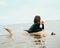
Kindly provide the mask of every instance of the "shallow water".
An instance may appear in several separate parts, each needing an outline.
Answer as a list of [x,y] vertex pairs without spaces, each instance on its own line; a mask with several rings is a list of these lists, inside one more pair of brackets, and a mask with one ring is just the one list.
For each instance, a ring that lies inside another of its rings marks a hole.
[[[30,23],[26,24],[22,24],[12,25],[5,25],[5,26],[1,28],[0,29],[0,48],[60,48],[60,31],[59,33],[60,29],[59,31],[60,27],[60,21],[48,21],[50,22],[46,21],[45,26],[45,31],[46,29],[49,33],[54,32],[57,34],[52,36],[52,35],[45,36],[47,37],[40,36],[30,35],[31,34],[27,35],[23,35],[19,32],[23,32],[22,31],[27,29],[32,25]],[[8,32],[3,29],[5,27],[7,27],[11,28],[13,31],[13,37],[11,39],[8,35]]]

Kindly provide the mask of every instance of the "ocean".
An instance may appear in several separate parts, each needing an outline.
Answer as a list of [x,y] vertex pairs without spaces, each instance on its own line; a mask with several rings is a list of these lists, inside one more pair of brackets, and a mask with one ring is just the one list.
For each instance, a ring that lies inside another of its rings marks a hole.
[[[50,33],[53,32],[57,35],[49,35],[49,34],[45,37],[38,36],[30,35],[22,35],[21,32],[23,32],[25,30],[29,29],[29,27],[34,23],[27,23],[21,24],[23,23],[18,24],[6,25],[0,25],[0,48],[60,48],[60,20],[51,20],[49,21],[45,21],[45,30]],[[9,37],[9,33],[4,29],[5,27],[8,28],[12,29],[13,37],[11,38]]]

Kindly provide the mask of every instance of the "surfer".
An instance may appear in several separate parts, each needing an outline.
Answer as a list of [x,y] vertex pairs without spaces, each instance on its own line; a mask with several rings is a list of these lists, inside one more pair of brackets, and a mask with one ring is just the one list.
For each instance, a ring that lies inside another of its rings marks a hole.
[[[30,30],[24,30],[27,31],[29,33],[33,33],[38,32],[44,30],[44,21],[41,21],[41,17],[37,15],[36,15],[34,19],[34,24],[28,29]],[[43,25],[42,26],[42,27],[39,26]]]

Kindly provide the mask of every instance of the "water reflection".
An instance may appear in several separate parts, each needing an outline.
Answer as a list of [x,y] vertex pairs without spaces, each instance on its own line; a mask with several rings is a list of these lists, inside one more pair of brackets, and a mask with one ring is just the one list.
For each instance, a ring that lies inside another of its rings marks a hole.
[[30,35],[34,38],[33,42],[35,43],[35,47],[38,48],[47,48],[45,44],[45,37],[43,37],[39,35]]

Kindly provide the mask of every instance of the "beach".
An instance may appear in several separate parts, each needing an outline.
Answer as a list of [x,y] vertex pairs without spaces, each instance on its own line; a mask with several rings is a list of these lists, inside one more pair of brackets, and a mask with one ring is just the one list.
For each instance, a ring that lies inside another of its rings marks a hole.
[[[28,29],[32,24],[33,23],[27,23],[21,24],[23,23],[18,24],[6,25],[2,26],[0,25],[1,26],[0,31],[0,48],[60,48],[60,20],[52,20],[54,21],[50,20],[48,21],[46,21],[45,24],[45,30],[49,33],[53,32],[57,35],[52,35],[48,34],[46,37],[42,36],[38,36],[32,35],[28,34],[30,35],[22,35],[21,32],[23,32],[23,31]],[[9,34],[4,28],[4,27],[11,28],[13,30],[12,34],[13,32],[13,37],[11,38],[10,39]]]

